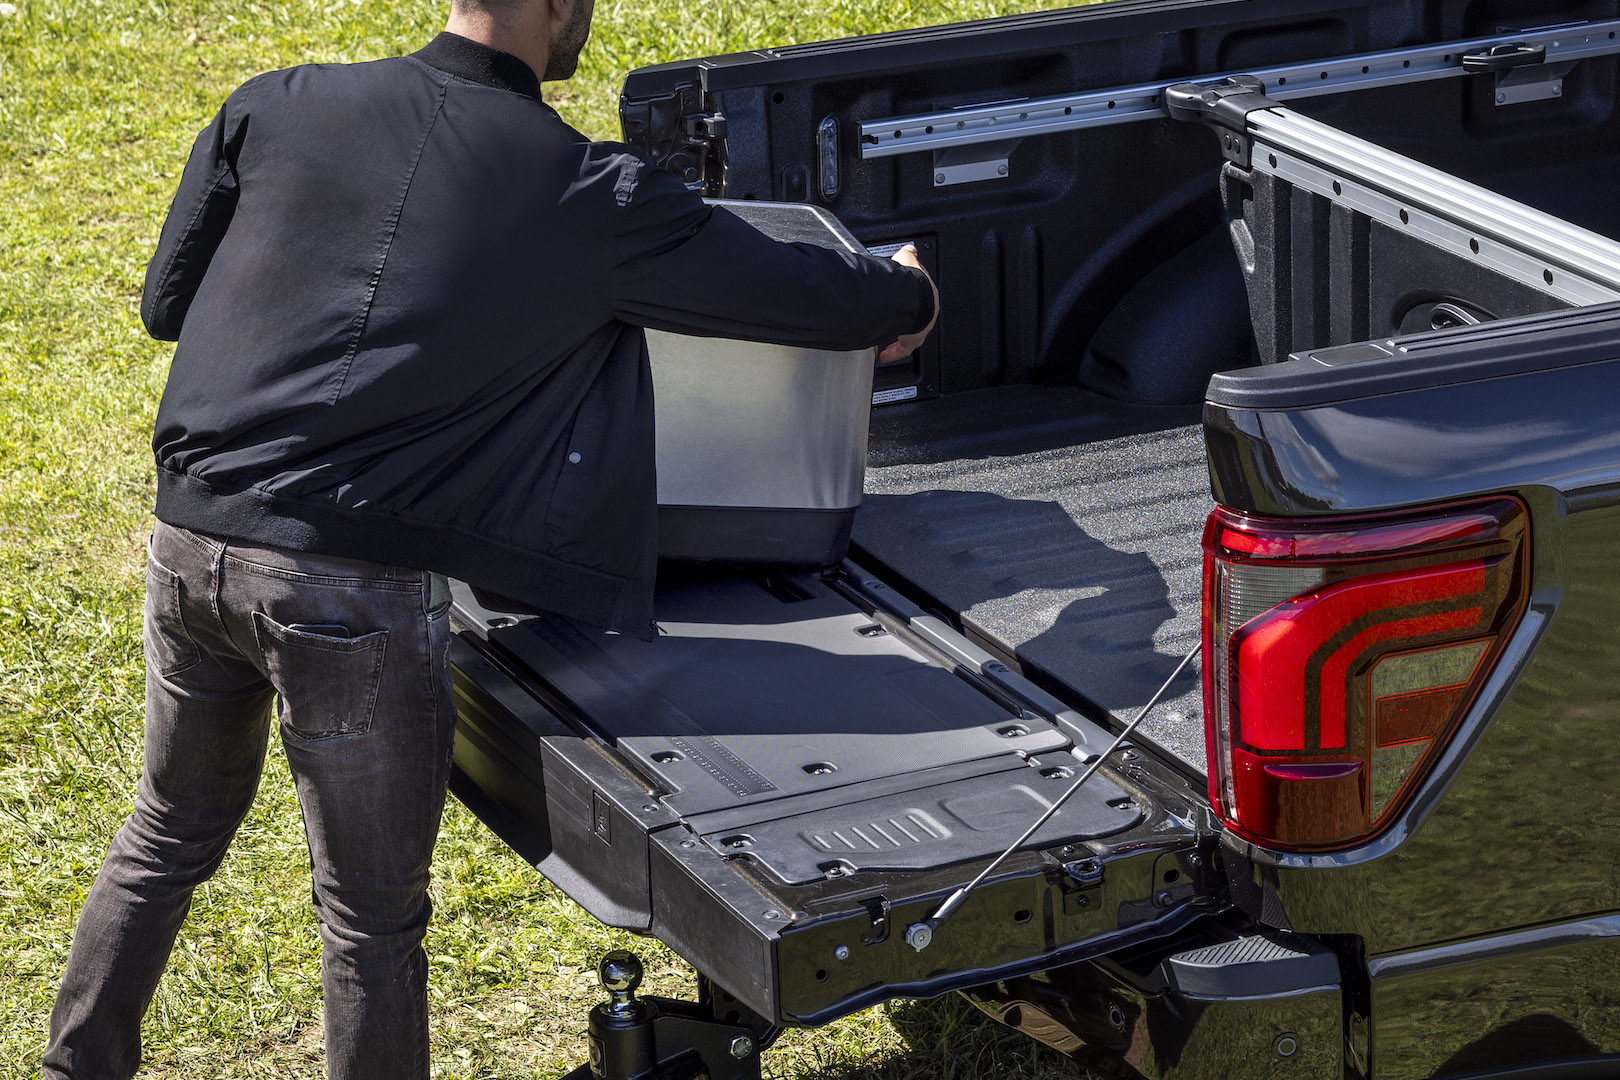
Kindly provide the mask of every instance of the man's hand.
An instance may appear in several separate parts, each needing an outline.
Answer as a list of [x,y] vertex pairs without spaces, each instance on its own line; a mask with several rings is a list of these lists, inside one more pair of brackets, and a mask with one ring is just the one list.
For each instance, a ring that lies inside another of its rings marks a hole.
[[[925,341],[937,321],[940,306],[938,288],[930,278],[930,283],[934,290],[934,314],[924,328],[915,334],[903,335],[896,342],[881,350],[878,356],[878,363],[887,364],[906,359]],[[915,245],[907,244],[893,254],[892,260],[903,265],[922,270]]]

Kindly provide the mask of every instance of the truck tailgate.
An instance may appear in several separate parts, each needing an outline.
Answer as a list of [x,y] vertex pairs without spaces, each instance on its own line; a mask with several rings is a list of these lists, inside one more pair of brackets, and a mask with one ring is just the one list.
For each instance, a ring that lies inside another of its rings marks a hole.
[[1175,930],[1223,901],[1198,794],[1169,770],[1138,754],[1109,763],[962,908],[925,951],[907,945],[904,932],[1016,838],[1108,743],[1104,733],[848,563],[842,572],[770,577],[712,571],[666,575],[659,594],[660,633],[652,642],[609,636],[549,616],[513,618],[479,608],[458,585],[456,791],[499,835],[604,922],[658,936],[746,1007],[773,1023],[815,1025],[896,995],[925,996],[1067,961]]

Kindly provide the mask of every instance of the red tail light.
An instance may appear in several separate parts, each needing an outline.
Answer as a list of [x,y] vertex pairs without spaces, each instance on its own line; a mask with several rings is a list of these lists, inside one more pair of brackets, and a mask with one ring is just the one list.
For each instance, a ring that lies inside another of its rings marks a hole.
[[1319,850],[1348,847],[1373,835],[1389,822],[1433,765],[1518,622],[1526,600],[1527,515],[1521,503],[1507,498],[1416,514],[1292,520],[1253,518],[1218,507],[1205,530],[1204,618],[1205,700],[1212,804],[1231,830],[1257,843],[1279,849]]

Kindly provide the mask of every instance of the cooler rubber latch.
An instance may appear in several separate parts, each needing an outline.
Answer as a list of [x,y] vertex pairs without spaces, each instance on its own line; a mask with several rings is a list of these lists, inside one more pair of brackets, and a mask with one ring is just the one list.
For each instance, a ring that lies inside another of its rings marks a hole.
[[1246,121],[1247,114],[1256,110],[1276,107],[1277,103],[1265,96],[1263,81],[1247,75],[1231,77],[1218,84],[1205,86],[1194,83],[1175,84],[1164,91],[1164,108],[1172,119],[1206,124],[1214,129],[1220,140],[1223,157],[1242,168],[1250,166],[1251,143]]

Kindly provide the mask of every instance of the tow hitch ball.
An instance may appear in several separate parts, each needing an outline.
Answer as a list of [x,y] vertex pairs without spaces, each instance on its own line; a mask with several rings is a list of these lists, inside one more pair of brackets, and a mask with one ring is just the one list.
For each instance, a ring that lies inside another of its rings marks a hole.
[[[633,953],[616,949],[604,955],[598,967],[598,977],[609,998],[591,1009],[588,1023],[589,1063],[571,1072],[563,1080],[698,1080],[760,1080],[760,1051],[776,1030],[761,1021],[756,1028],[726,1021],[715,1016],[714,1001],[705,982],[702,1003],[655,997],[637,998],[637,992],[643,980],[643,965]],[[727,1010],[727,1019],[737,1020],[736,1010]]]

